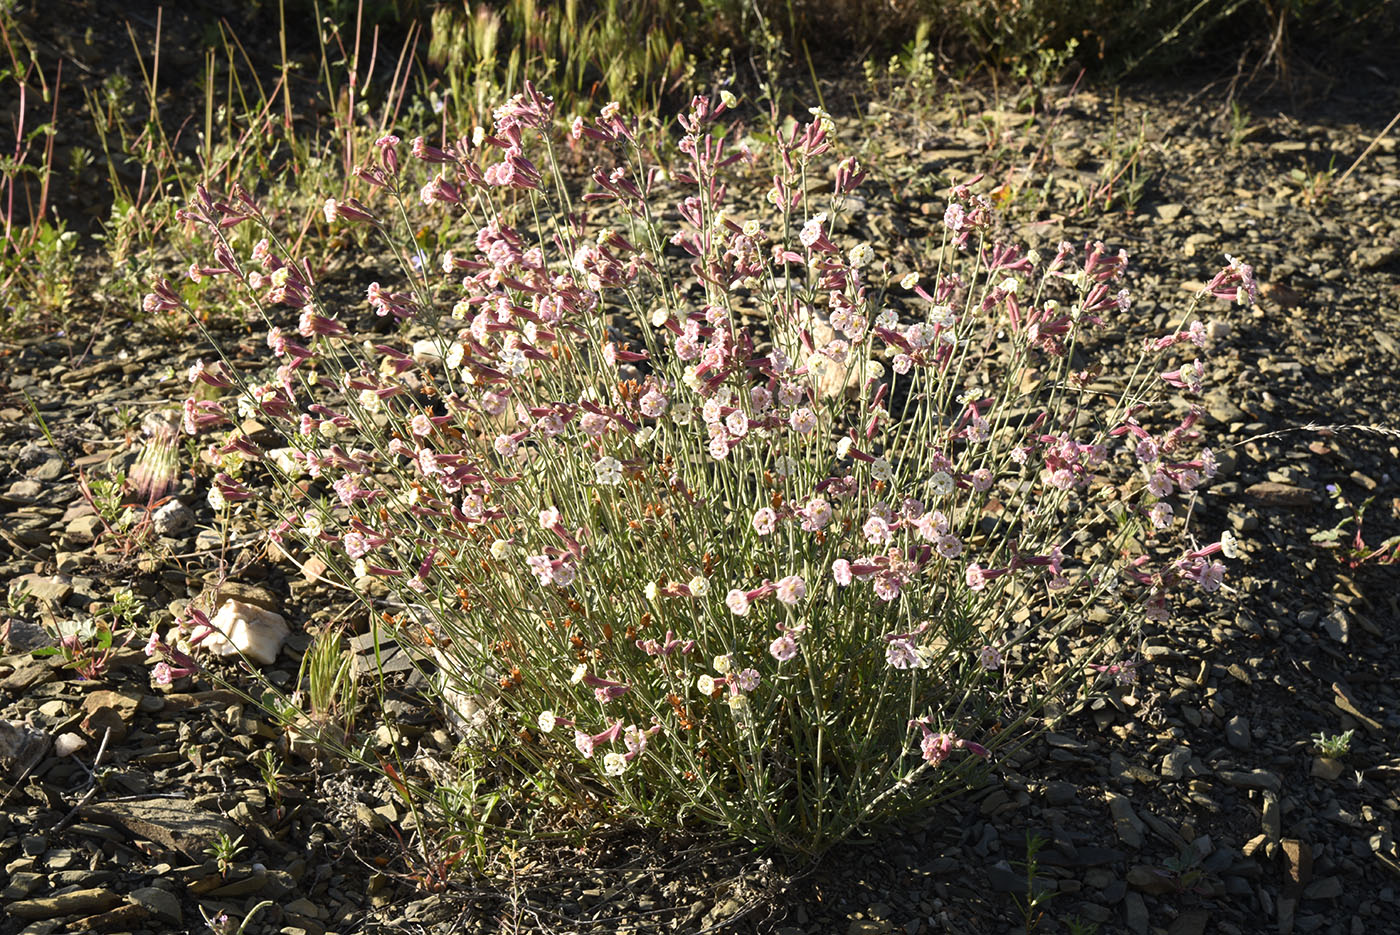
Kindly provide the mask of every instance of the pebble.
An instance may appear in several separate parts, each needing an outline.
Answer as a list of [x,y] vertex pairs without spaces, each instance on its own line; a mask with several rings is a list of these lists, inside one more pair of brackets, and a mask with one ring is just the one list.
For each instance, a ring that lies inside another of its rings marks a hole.
[[1318,756],[1313,758],[1310,771],[1311,776],[1330,782],[1339,778],[1344,770],[1344,764],[1339,760],[1327,757]]
[[1248,721],[1241,715],[1234,715],[1226,724],[1226,730],[1227,742],[1232,748],[1243,751],[1248,750],[1251,744],[1251,733]]
[[126,895],[131,903],[144,907],[153,917],[170,924],[179,925],[183,920],[183,911],[178,897],[162,888],[152,886],[135,889]]
[[[235,600],[226,600],[210,621],[211,634],[200,642],[200,646],[225,657],[242,655],[263,665],[269,665],[274,662],[291,629],[281,615],[254,605]],[[174,645],[188,644],[176,627],[165,638]],[[197,627],[189,638],[198,638],[203,629]]]
[[1121,841],[1130,848],[1137,849],[1143,845],[1142,822],[1135,813],[1128,798],[1118,794],[1110,793],[1106,796],[1116,833]]
[[195,516],[191,509],[178,499],[172,499],[152,513],[152,524],[155,531],[159,536],[170,538],[176,537],[192,528],[195,522]]
[[1220,770],[1217,774],[1221,780],[1232,786],[1265,790],[1276,792],[1281,789],[1281,781],[1278,776],[1268,771],[1260,769],[1247,772],[1227,770]]
[[120,895],[108,889],[99,887],[72,891],[59,895],[14,901],[7,904],[5,908],[10,915],[21,919],[36,920],[57,918],[88,913],[103,912],[121,905],[124,901]]
[[1161,772],[1164,777],[1175,779],[1180,779],[1184,777],[1187,766],[1191,758],[1191,750],[1184,746],[1177,746],[1170,751],[1163,757]]
[[1124,899],[1125,920],[1128,927],[1135,935],[1147,935],[1149,928],[1149,917],[1145,902],[1140,894],[1133,892],[1128,892]]

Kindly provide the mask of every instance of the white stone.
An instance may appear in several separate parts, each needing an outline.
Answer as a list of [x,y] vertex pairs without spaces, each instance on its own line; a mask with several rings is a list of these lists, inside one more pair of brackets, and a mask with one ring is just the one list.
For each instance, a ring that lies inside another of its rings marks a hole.
[[270,665],[275,661],[282,645],[291,631],[282,615],[252,605],[231,599],[224,602],[210,622],[213,632],[201,639],[201,635],[208,631],[197,625],[186,639],[173,630],[167,641],[188,651],[190,645],[210,650],[223,657],[242,655],[263,665]]
[[87,746],[87,740],[80,735],[70,732],[61,735],[54,740],[54,754],[59,757],[64,757],[80,751]]
[[194,513],[178,499],[172,499],[156,510],[152,516],[152,523],[158,535],[165,537],[174,537],[190,529],[194,524]]

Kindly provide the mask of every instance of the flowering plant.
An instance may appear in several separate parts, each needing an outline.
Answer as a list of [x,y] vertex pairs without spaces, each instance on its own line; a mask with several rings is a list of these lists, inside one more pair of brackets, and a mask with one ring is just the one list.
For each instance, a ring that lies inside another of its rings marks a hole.
[[[356,341],[349,321],[325,303],[309,260],[292,256],[246,191],[222,197],[203,189],[182,216],[209,231],[213,257],[196,275],[236,278],[265,317],[276,370],[251,383],[227,365],[195,366],[189,377],[226,393],[185,403],[185,431],[218,435],[213,494],[222,504],[266,498],[281,518],[267,533],[289,554],[316,555],[342,585],[432,649],[460,729],[536,781],[652,822],[705,822],[798,851],[817,852],[863,824],[888,819],[958,790],[1028,732],[1038,712],[1103,673],[1141,618],[1167,619],[1175,591],[1220,588],[1228,542],[1189,546],[1177,507],[1216,472],[1194,405],[1162,424],[1150,408],[1169,392],[1200,393],[1205,365],[1176,358],[1206,341],[1199,321],[1147,342],[1136,370],[1110,378],[1084,362],[1106,317],[1128,311],[1124,255],[1063,242],[1049,258],[994,240],[989,205],[966,184],[951,190],[937,269],[896,275],[869,244],[838,245],[835,224],[866,172],[854,159],[841,160],[819,205],[811,170],[834,145],[832,119],[823,113],[779,137],[766,204],[731,207],[724,174],[760,157],[734,144],[720,121],[734,101],[697,97],[681,120],[683,166],[670,174],[643,165],[634,123],[609,104],[596,120],[573,119],[566,140],[616,159],[579,194],[557,168],[553,103],[531,86],[496,112],[493,129],[442,147],[385,136],[359,175],[365,198],[328,200],[326,218],[382,231],[403,268],[401,287],[369,286],[374,314],[400,322],[395,337]],[[469,231],[465,247],[427,258],[420,243],[393,239],[417,211],[442,212]],[[1247,301],[1254,285],[1250,268],[1234,260],[1200,294]],[[249,418],[281,428],[285,446],[265,451],[242,430]],[[231,232],[251,224],[264,235],[249,252],[237,250]],[[179,308],[180,294],[162,283],[146,304]],[[270,484],[256,482],[250,463],[265,463]]]

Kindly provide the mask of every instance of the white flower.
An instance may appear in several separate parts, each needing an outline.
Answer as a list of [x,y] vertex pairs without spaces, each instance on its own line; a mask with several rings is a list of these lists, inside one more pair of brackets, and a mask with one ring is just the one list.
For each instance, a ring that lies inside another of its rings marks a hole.
[[628,768],[629,764],[624,755],[617,752],[611,752],[603,757],[604,770],[605,774],[611,776],[618,776],[623,774]]
[[737,106],[738,101],[735,95],[730,91],[726,89],[722,89],[719,93],[721,103],[727,108],[733,108]]
[[704,696],[708,696],[713,693],[715,686],[714,678],[708,674],[702,674],[697,679],[696,685],[699,692]]
[[714,657],[712,661],[712,667],[722,675],[728,675],[731,671],[733,667],[733,660],[731,655],[727,654],[723,654]]
[[1239,556],[1238,538],[1231,532],[1227,530],[1220,535],[1221,552],[1227,558],[1234,559]]
[[935,496],[946,496],[952,493],[955,488],[955,483],[952,477],[944,471],[938,471],[933,474],[929,481],[929,485],[931,490]]
[[920,275],[918,271],[911,271],[903,276],[900,281],[901,287],[907,290],[911,290],[919,283]]
[[733,713],[740,714],[748,710],[749,704],[747,696],[741,693],[731,693],[726,700]]
[[547,710],[542,712],[538,715],[537,724],[540,730],[544,733],[551,733],[554,729],[556,725],[556,717],[552,711]]
[[859,268],[868,264],[874,258],[874,252],[872,247],[868,243],[862,242],[851,249],[848,256],[849,262],[852,267]]
[[587,665],[580,663],[574,669],[570,679],[572,684],[577,684],[581,683],[587,673]]
[[870,468],[872,477],[878,481],[889,481],[893,474],[893,469],[889,460],[883,457],[878,457],[871,463]]
[[707,578],[702,575],[696,575],[688,582],[687,586],[692,595],[697,598],[707,596],[709,589],[709,583]]
[[502,539],[495,539],[490,546],[490,553],[493,558],[497,560],[503,560],[510,556],[512,552],[512,545],[508,540]]
[[617,459],[610,456],[605,456],[597,461],[594,466],[597,483],[605,485],[616,486],[622,482],[622,465]]

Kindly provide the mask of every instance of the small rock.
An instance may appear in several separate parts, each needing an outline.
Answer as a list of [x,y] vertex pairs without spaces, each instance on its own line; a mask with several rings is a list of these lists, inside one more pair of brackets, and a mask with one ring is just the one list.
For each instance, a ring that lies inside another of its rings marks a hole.
[[1248,496],[1265,505],[1297,508],[1312,505],[1314,501],[1314,493],[1309,489],[1279,482],[1267,481],[1251,485],[1244,491]]
[[1248,772],[1222,770],[1217,773],[1220,779],[1230,785],[1242,788],[1251,788],[1278,792],[1281,787],[1281,781],[1277,775],[1261,769]]
[[9,618],[0,625],[0,635],[3,635],[3,644],[5,653],[28,653],[41,648],[56,645],[56,640],[41,624],[22,618]]
[[1251,743],[1251,734],[1248,722],[1242,715],[1235,715],[1226,723],[1226,731],[1227,741],[1230,746],[1238,750],[1248,750]]
[[127,894],[128,900],[132,903],[143,907],[153,916],[161,921],[176,925],[182,924],[183,912],[179,899],[173,894],[158,887],[145,887],[134,890]]
[[1212,341],[1217,342],[1227,340],[1230,336],[1232,331],[1231,326],[1228,322],[1216,319],[1213,319],[1207,322],[1206,327],[1207,337]]
[[1281,847],[1288,863],[1289,875],[1292,882],[1297,885],[1305,885],[1310,882],[1313,862],[1310,847],[1304,842],[1294,839],[1286,839],[1281,842]]
[[1174,748],[1165,755],[1162,762],[1161,772],[1164,777],[1175,779],[1180,779],[1184,777],[1186,769],[1191,757],[1191,750],[1183,745]]
[[1147,935],[1149,928],[1149,915],[1144,901],[1141,895],[1135,892],[1128,892],[1124,899],[1125,920],[1129,929],[1136,935]]
[[59,895],[21,900],[8,903],[5,908],[10,915],[27,920],[49,919],[105,911],[122,904],[124,900],[116,892],[103,888],[91,888],[73,891]]
[[1331,638],[1344,645],[1350,643],[1350,619],[1342,609],[1336,609],[1323,620],[1324,630]]
[[1152,867],[1144,865],[1138,865],[1129,869],[1126,878],[1127,883],[1135,889],[1150,895],[1164,895],[1175,890],[1175,883],[1170,876]]
[[1120,840],[1127,846],[1135,850],[1143,845],[1142,822],[1134,812],[1130,802],[1125,796],[1109,792],[1106,796],[1116,832]]
[[1078,797],[1078,788],[1074,783],[1061,780],[1055,780],[1046,784],[1046,794],[1049,804],[1053,806],[1062,806],[1070,804],[1076,801]]
[[1344,764],[1337,759],[1321,756],[1313,757],[1310,773],[1313,777],[1329,781],[1334,781],[1340,777],[1344,769]]
[[9,592],[13,596],[26,592],[32,600],[58,605],[64,604],[73,593],[73,587],[69,576],[43,576],[35,574],[29,574],[16,578],[11,582]]
[[42,759],[49,749],[50,737],[46,731],[30,727],[22,721],[0,720],[0,775],[18,776]]
[[1281,837],[1281,810],[1277,795],[1273,792],[1266,792],[1263,797],[1263,806],[1261,819],[1263,832],[1269,843],[1278,843]]
[[1330,876],[1317,879],[1307,886],[1303,893],[1304,899],[1336,899],[1342,895],[1343,887],[1340,878],[1336,876]]
[[12,500],[24,502],[32,501],[39,497],[43,491],[43,484],[33,480],[24,479],[17,481],[11,485],[6,494]]
[[1156,205],[1154,210],[1157,217],[1160,221],[1167,222],[1175,221],[1181,214],[1185,206],[1180,203],[1168,203]]
[[[236,600],[227,600],[210,622],[210,628],[196,626],[190,636],[190,640],[198,640],[200,645],[226,657],[242,655],[263,665],[271,665],[276,659],[282,644],[291,631],[282,615]],[[173,628],[167,636],[168,641],[187,649],[188,641],[179,634],[178,628]],[[199,641],[201,634],[208,634],[205,639]]]
[[65,466],[61,457],[54,456],[46,459],[25,472],[27,476],[33,480],[41,482],[49,482],[57,480],[65,474]]
[[889,922],[881,920],[852,920],[847,930],[847,935],[887,935],[894,930]]
[[1194,909],[1183,912],[1172,924],[1168,930],[1168,935],[1203,935],[1210,916],[1205,910]]
[[57,737],[54,742],[53,752],[55,756],[65,757],[78,752],[87,746],[87,740],[81,735],[70,731]]
[[64,537],[70,542],[77,545],[90,545],[104,529],[103,520],[95,515],[90,514],[76,517],[65,526]]
[[195,519],[194,515],[190,508],[177,499],[172,499],[152,513],[152,524],[155,531],[159,536],[170,538],[178,536],[193,527]]

